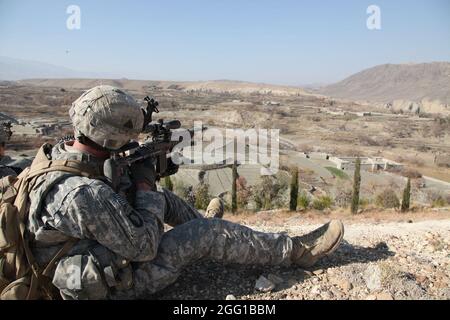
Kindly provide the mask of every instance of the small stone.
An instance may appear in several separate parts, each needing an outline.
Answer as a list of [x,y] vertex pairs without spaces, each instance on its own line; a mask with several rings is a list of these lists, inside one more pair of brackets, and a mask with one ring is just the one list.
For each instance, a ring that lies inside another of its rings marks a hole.
[[321,298],[325,300],[329,300],[333,297],[331,292],[325,291],[320,294]]
[[321,286],[317,285],[313,287],[310,292],[311,295],[315,296],[320,294],[320,287]]
[[274,283],[263,276],[260,276],[256,282],[255,287],[256,290],[263,292],[268,292],[272,291],[275,287],[275,285]]
[[231,294],[227,295],[225,300],[237,300],[235,296]]
[[377,300],[377,296],[373,295],[370,295],[366,296],[365,300]]
[[322,269],[318,269],[314,271],[313,272],[314,275],[319,275],[324,273],[324,270]]
[[350,281],[346,280],[342,281],[341,280],[340,286],[345,293],[346,291],[346,293],[350,291],[353,287],[353,286]]
[[418,275],[417,277],[416,275],[416,281],[420,284],[422,284],[426,282],[428,278],[426,276],[422,275]]

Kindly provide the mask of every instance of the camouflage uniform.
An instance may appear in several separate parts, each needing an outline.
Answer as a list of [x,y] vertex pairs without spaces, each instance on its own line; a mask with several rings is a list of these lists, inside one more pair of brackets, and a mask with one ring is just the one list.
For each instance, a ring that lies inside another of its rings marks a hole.
[[[260,233],[240,225],[214,218],[206,219],[191,206],[167,190],[150,192],[154,178],[144,162],[133,164],[130,168],[134,183],[138,190],[132,195],[131,180],[127,174],[122,175],[117,193],[107,184],[103,172],[103,161],[72,147],[69,142],[61,142],[52,149],[51,159],[76,160],[92,167],[90,171],[98,172],[98,178],[89,178],[58,171],[49,172],[37,178],[29,195],[30,201],[28,229],[33,236],[31,247],[38,264],[45,267],[69,239],[79,239],[74,247],[58,261],[57,266],[49,273],[64,299],[121,299],[144,298],[162,289],[175,281],[184,267],[200,259],[209,259],[227,263],[271,265],[294,264],[301,266],[310,266],[318,259],[336,249],[342,239],[343,227],[341,223],[331,222],[311,233],[311,237],[289,237],[284,234]],[[138,136],[151,118],[133,98],[119,89],[108,86],[97,86],[85,92],[72,106],[69,113],[74,126],[77,143],[86,146],[94,144],[93,151],[107,150],[107,155]],[[222,202],[216,201],[208,210],[213,218],[223,213]],[[164,223],[174,227],[169,232],[164,233]],[[143,176],[147,182],[139,181]]]
[[[35,237],[33,251],[39,263],[44,266],[70,237],[81,239],[58,264],[54,273],[53,282],[65,299],[125,299],[143,298],[162,289],[175,281],[184,267],[189,264],[203,258],[229,263],[274,265],[289,264],[293,241],[285,235],[255,232],[246,227],[218,219],[206,219],[188,204],[170,192],[137,191],[133,207],[120,195],[116,193],[100,179],[91,179],[58,172],[53,172],[40,177],[36,189],[29,194],[31,203],[28,229]],[[52,153],[52,159],[75,159],[83,161],[92,166],[101,166],[101,161],[70,148],[67,144],[62,143],[55,146]],[[164,234],[163,223],[170,224],[173,228]],[[53,185],[47,195],[43,193]]]
[[[10,175],[17,175],[26,167],[30,165],[32,160],[26,157],[22,157],[13,159],[11,157],[4,155],[6,156],[0,156],[0,178]],[[11,122],[4,122],[0,124],[0,143],[5,144],[9,141],[12,134],[11,127]]]

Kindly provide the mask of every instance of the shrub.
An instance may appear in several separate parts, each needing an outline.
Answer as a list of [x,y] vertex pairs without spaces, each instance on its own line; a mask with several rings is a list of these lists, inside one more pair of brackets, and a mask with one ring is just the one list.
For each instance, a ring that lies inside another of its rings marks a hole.
[[278,173],[276,176],[263,176],[261,182],[254,187],[253,198],[257,209],[269,210],[272,209],[286,207],[287,201],[285,194],[288,188],[288,184],[286,180],[282,178]]
[[376,200],[375,202],[377,206],[384,208],[397,208],[400,206],[400,202],[397,196],[393,190],[391,189],[386,189],[380,193],[376,196]]
[[432,207],[436,208],[437,207],[445,207],[449,204],[448,203],[442,196],[439,196],[439,197],[433,200],[432,203]]
[[306,192],[302,191],[299,196],[297,201],[298,205],[301,208],[307,210],[310,204],[310,200]]
[[207,206],[208,206],[211,199],[209,192],[209,185],[204,182],[199,184],[196,188],[195,193],[195,207],[198,209],[206,210]]
[[443,207],[447,206],[450,202],[450,196],[445,197],[442,193],[437,191],[432,190],[428,192],[427,193],[428,199],[433,207]]
[[237,201],[238,207],[243,208],[245,208],[248,204],[252,194],[251,188],[247,186],[247,182],[245,178],[241,176],[236,180],[237,197]]
[[180,179],[174,179],[173,190],[173,192],[181,198],[187,201],[189,200],[189,194],[193,187],[186,184]]
[[322,211],[323,210],[331,207],[332,203],[332,201],[331,197],[327,196],[321,196],[313,200],[312,206],[314,209]]
[[340,207],[347,207],[351,204],[352,200],[352,190],[345,188],[339,188],[336,193],[335,198],[335,204]]
[[167,177],[164,177],[163,183],[163,187],[169,190],[169,191],[173,191],[173,189],[174,187],[172,182],[170,176],[165,176]]
[[418,171],[414,169],[406,168],[408,169],[403,170],[402,175],[405,177],[412,179],[418,179],[422,177],[422,174]]

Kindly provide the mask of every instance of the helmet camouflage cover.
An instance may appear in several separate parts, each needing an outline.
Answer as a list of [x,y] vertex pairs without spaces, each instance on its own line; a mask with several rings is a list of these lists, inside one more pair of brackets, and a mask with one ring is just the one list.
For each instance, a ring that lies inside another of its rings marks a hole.
[[11,134],[12,136],[11,126],[11,122],[1,122],[0,125],[0,143],[5,143],[10,140]]
[[75,131],[75,137],[85,136],[102,147],[112,150],[118,149],[131,140],[136,138],[142,130],[144,121],[144,116],[143,111],[135,99],[118,88],[106,85],[100,85],[88,90],[73,103],[69,112]]

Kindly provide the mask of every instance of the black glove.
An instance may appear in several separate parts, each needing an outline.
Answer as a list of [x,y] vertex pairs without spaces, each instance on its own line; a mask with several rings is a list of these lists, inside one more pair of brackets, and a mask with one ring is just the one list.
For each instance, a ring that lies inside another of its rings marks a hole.
[[137,162],[133,163],[130,167],[131,180],[136,187],[140,183],[144,183],[148,184],[151,188],[151,190],[156,190],[156,174],[155,167],[151,158],[149,158],[142,161]]

